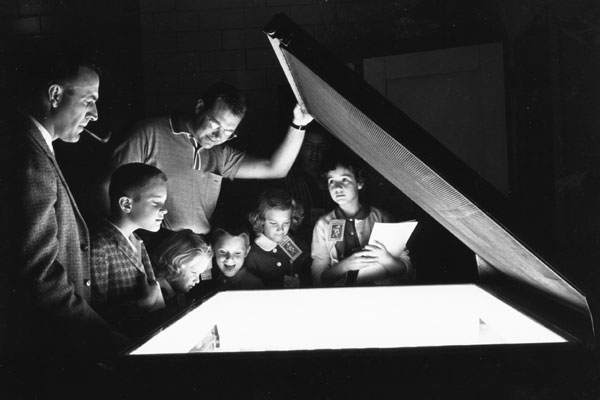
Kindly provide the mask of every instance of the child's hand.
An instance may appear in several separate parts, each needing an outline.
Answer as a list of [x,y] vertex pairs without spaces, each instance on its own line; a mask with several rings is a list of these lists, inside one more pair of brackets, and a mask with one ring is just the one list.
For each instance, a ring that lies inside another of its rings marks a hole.
[[[366,245],[361,253],[363,253],[363,257],[369,258],[375,260],[380,264],[386,269],[398,263],[398,259],[392,256],[388,251],[384,244],[376,240],[374,243]],[[404,251],[407,252],[407,250]]]
[[307,111],[303,110],[299,104],[296,104],[293,111],[293,123],[300,126],[304,126],[310,123],[313,119],[313,118]]
[[395,257],[388,252],[386,246],[376,240],[375,242],[366,246],[362,252],[364,257],[374,260],[391,276],[401,276],[410,278],[413,273],[409,255],[409,250],[405,249],[398,257]]
[[366,256],[367,252],[363,250],[355,253],[346,258],[338,263],[343,266],[344,271],[349,271],[358,270],[372,266],[377,264],[378,262],[375,258]]

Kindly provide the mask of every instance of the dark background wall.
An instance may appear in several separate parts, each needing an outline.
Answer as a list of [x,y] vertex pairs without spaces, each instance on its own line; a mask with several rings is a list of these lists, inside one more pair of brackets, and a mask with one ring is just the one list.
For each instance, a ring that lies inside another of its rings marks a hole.
[[[145,116],[177,110],[191,110],[198,95],[210,84],[223,79],[241,88],[249,98],[249,110],[236,145],[259,155],[269,154],[280,140],[293,104],[285,79],[261,27],[277,12],[284,12],[360,75],[364,58],[498,41],[504,43],[511,201],[514,215],[536,247],[561,263],[577,281],[586,281],[595,270],[600,251],[599,144],[600,115],[598,93],[600,74],[600,5],[595,0],[484,0],[400,0],[396,1],[376,0],[107,0],[5,0],[0,5],[0,104],[2,110],[9,110],[19,89],[15,77],[29,55],[50,53],[60,47],[83,48],[95,56],[104,71],[101,87],[100,120],[89,127],[101,132],[113,131],[113,139],[105,146],[84,137],[78,145],[58,145],[58,156],[84,214],[91,219],[99,214],[93,203],[109,152],[122,140],[132,123]],[[231,205],[257,184],[242,181],[224,186],[223,205]]]

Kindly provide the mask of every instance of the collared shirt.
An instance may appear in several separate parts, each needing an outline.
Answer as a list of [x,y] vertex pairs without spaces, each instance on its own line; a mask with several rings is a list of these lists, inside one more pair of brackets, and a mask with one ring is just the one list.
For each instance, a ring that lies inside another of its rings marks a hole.
[[263,234],[260,234],[254,241],[244,264],[248,271],[257,276],[261,279],[267,288],[284,288],[284,278],[286,275],[298,278],[301,286],[305,287],[310,285],[310,250],[307,245],[303,241],[291,236],[288,237],[296,245],[300,251],[297,257],[293,262],[290,257],[279,244],[271,240]]
[[134,252],[131,245],[118,228],[104,218],[91,232],[91,272],[92,294],[92,306],[102,315],[109,320],[113,321],[125,316],[137,313],[137,309],[132,303],[139,299],[141,287],[145,281],[151,282],[155,280],[154,274],[149,257],[143,245],[140,240],[140,255]]
[[25,113],[29,118],[39,130],[41,133],[44,140],[48,146],[51,152],[54,154],[54,149],[52,143],[52,138],[50,134],[44,126],[37,121],[34,117],[29,114]]
[[[370,211],[370,207],[362,204],[359,212],[353,217],[349,219],[339,207],[334,208],[334,212],[336,219],[345,221],[344,225],[345,227],[343,236],[343,240],[339,241],[335,244],[337,253],[340,259],[343,259],[360,250],[366,244],[364,239],[357,234],[356,224],[359,224],[368,217]],[[370,239],[368,236],[366,240]]]
[[115,224],[112,221],[108,220],[106,221],[111,224],[116,230],[122,234],[122,235],[127,241],[131,246],[134,251],[138,254],[142,253],[141,252],[140,246],[142,241],[141,240],[137,240],[133,234],[129,237],[127,237],[125,233]]
[[263,234],[259,234],[255,240],[256,245],[257,245],[263,250],[268,252],[273,250],[277,247],[277,243],[274,241],[270,239],[265,235]]
[[[320,277],[322,272],[331,266],[335,265],[341,260],[336,247],[338,241],[330,239],[329,231],[331,221],[337,219],[336,211],[332,210],[318,220],[313,231],[313,236],[311,249],[312,263],[312,272],[313,282],[315,286],[321,285]],[[386,212],[375,207],[370,207],[369,213],[362,219],[353,219],[355,231],[358,241],[361,246],[365,246],[368,241],[375,222],[392,222],[391,216]]]
[[177,118],[160,117],[143,121],[136,127],[128,139],[114,151],[114,167],[133,162],[140,162],[155,166],[163,171],[168,177],[167,188],[168,192],[166,207],[168,211],[163,222],[163,227],[172,230],[176,230],[188,228],[197,233],[207,233],[210,229],[210,220],[215,210],[223,177],[233,180],[246,154],[225,144],[206,149],[201,148],[197,151],[199,169],[195,169],[195,150],[190,142],[189,135],[177,134],[173,129],[181,130]]
[[193,135],[190,131],[191,131],[190,127],[186,125],[184,130],[178,129],[176,130],[173,125],[173,118],[170,116],[169,121],[172,132],[176,135],[185,135],[188,139],[193,149],[193,159],[192,168],[196,170],[201,170],[201,161],[200,154],[201,146]]

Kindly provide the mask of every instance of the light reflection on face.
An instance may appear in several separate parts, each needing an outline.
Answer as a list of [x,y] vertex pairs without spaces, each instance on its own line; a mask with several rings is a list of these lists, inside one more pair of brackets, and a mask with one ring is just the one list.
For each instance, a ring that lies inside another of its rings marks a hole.
[[99,97],[99,77],[97,73],[90,69],[85,67],[80,67],[78,77],[73,81],[63,85],[56,85],[58,92],[56,101],[50,110],[55,121],[54,126],[54,137],[66,142],[76,142],[80,139],[80,134],[90,121],[96,121],[98,118],[98,111],[96,106],[96,102]]
[[185,293],[192,289],[196,284],[200,282],[200,275],[206,271],[210,267],[211,259],[207,254],[196,254],[183,261],[180,267],[180,274],[170,282],[171,285],[176,291]]
[[217,265],[225,277],[233,278],[237,274],[243,266],[245,258],[250,250],[247,244],[247,238],[244,236],[233,236],[227,233],[224,233],[213,246],[215,259]]
[[240,123],[243,116],[233,114],[227,105],[224,104],[221,100],[217,100],[211,109],[201,111],[196,118],[194,131],[193,133],[195,138],[202,147],[208,149],[221,144],[234,137],[235,131]]
[[341,166],[337,166],[336,169],[332,170],[327,173],[327,184],[330,195],[334,202],[335,202],[341,206],[351,203],[359,201],[359,190],[362,189],[363,185],[357,182],[356,178],[353,172],[347,168]]
[[273,208],[266,211],[263,232],[265,236],[276,243],[280,243],[288,233],[291,223],[292,209],[284,210]]
[[167,197],[167,186],[165,182],[157,181],[147,188],[137,196],[132,199],[132,205],[129,217],[132,222],[136,223],[139,228],[154,232],[158,231],[167,211],[165,204]]

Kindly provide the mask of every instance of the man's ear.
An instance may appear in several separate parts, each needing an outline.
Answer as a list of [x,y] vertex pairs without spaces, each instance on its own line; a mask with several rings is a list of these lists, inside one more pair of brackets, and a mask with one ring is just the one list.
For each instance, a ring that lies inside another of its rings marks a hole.
[[132,209],[132,199],[126,196],[121,196],[118,201],[119,207],[124,213],[130,213]]
[[359,182],[357,185],[358,189],[361,190],[364,188],[364,182]]
[[199,114],[204,108],[204,101],[203,99],[199,99],[196,104],[195,111],[196,114]]
[[63,93],[63,89],[61,86],[57,84],[52,84],[48,89],[48,97],[50,104],[51,108],[56,108],[61,100]]

